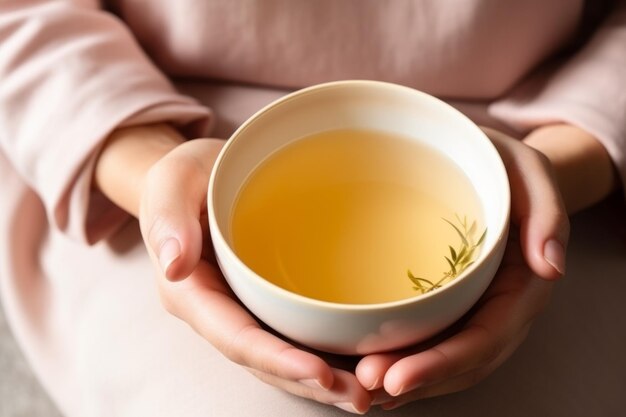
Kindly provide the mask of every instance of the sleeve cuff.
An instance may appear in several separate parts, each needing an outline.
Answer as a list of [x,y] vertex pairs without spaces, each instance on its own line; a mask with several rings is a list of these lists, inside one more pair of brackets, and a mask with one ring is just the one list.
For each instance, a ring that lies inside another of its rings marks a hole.
[[[92,180],[97,154],[105,139],[115,128],[161,122],[169,122],[176,126],[188,138],[206,136],[212,124],[213,119],[209,110],[185,97],[168,94],[158,94],[152,97],[145,97],[126,104],[123,108],[118,108],[116,115],[107,119],[98,118],[95,114],[81,116],[86,117],[80,125],[90,131],[72,133],[69,137],[76,139],[76,143],[66,145],[74,147],[71,154],[78,157],[68,161],[68,155],[60,149],[57,156],[51,160],[67,168],[50,172],[57,172],[58,180],[52,183],[60,188],[49,187],[49,197],[61,196],[52,206],[54,211],[48,215],[58,228],[70,237],[90,244],[94,244],[116,232],[121,226],[129,220],[132,216],[114,204],[100,192],[92,188]],[[62,178],[72,178],[70,183],[65,182]],[[87,136],[91,140],[82,140]]]
[[587,44],[566,61],[553,63],[539,71],[505,97],[491,104],[488,110],[490,115],[520,132],[525,133],[534,128],[551,123],[567,123],[578,127],[593,135],[605,148],[614,162],[622,182],[622,186],[626,188],[626,77],[626,8],[626,0],[622,0],[612,14],[597,31]]

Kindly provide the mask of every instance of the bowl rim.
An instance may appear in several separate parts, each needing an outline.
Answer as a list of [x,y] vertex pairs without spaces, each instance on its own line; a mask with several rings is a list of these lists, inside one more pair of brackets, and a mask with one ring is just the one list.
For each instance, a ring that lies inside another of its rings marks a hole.
[[[385,310],[398,308],[435,298],[455,287],[472,276],[479,267],[488,261],[489,255],[496,251],[508,234],[511,204],[510,199],[510,186],[507,172],[501,157],[495,146],[485,133],[468,117],[453,106],[434,96],[410,87],[389,82],[369,80],[340,80],[313,85],[289,93],[266,105],[257,111],[236,129],[221,149],[211,171],[207,196],[207,208],[210,234],[218,262],[222,262],[217,251],[216,239],[230,259],[237,264],[237,269],[246,271],[246,279],[255,281],[281,298],[285,298],[319,308],[334,310],[355,311]],[[491,245],[481,250],[480,258],[452,281],[432,291],[397,300],[375,303],[341,303],[316,299],[290,291],[264,278],[249,267],[240,259],[226,239],[217,221],[214,208],[215,192],[215,183],[221,164],[231,151],[231,146],[256,120],[276,107],[281,106],[290,101],[299,99],[303,96],[339,88],[362,88],[360,87],[392,89],[411,93],[425,100],[429,100],[465,123],[471,129],[476,131],[494,157],[493,162],[504,182],[502,198],[505,204],[506,213],[498,227],[498,235]],[[230,277],[220,268],[230,286]]]

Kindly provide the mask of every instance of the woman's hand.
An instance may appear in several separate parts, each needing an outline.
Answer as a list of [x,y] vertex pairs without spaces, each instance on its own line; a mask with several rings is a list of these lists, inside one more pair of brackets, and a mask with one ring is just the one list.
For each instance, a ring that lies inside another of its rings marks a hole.
[[101,155],[96,170],[96,184],[116,203],[139,217],[142,234],[150,256],[158,272],[158,286],[162,302],[167,310],[187,323],[229,359],[242,366],[263,381],[296,395],[332,405],[354,413],[364,413],[370,406],[371,396],[358,382],[354,374],[330,366],[318,356],[304,351],[268,332],[242,307],[226,283],[212,255],[206,212],[206,196],[210,172],[224,141],[213,139],[198,139],[185,142],[167,125],[127,129],[112,135]]
[[419,346],[402,351],[367,356],[358,364],[356,373],[360,382],[372,390],[373,402],[387,409],[392,409],[413,401],[463,390],[476,384],[489,375],[513,353],[525,338],[534,318],[539,314],[548,302],[552,287],[552,282],[540,279],[530,271],[522,257],[516,230],[512,230],[512,235],[501,267],[485,294],[466,319],[438,337],[434,345],[429,347]]
[[509,243],[501,266],[491,285],[474,309],[459,323],[427,347],[419,346],[401,351],[365,356],[358,365],[355,373],[362,385],[373,392],[374,402],[387,409],[395,408],[414,400],[459,391],[474,385],[492,372],[513,353],[526,336],[533,320],[545,306],[550,296],[553,280],[563,275],[565,267],[565,253],[569,232],[568,217],[557,188],[550,164],[546,157],[520,142],[496,131],[485,129],[500,152],[508,172],[512,192],[511,229]]

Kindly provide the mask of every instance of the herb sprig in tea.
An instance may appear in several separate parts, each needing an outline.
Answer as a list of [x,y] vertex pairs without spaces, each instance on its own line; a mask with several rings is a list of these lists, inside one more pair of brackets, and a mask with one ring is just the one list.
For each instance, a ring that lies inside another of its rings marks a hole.
[[410,270],[407,271],[408,277],[414,285],[414,289],[424,294],[440,287],[453,279],[474,263],[475,259],[474,255],[477,248],[481,247],[487,232],[486,228],[480,236],[478,240],[474,244],[474,237],[476,233],[476,221],[474,221],[468,226],[467,218],[465,215],[462,220],[458,215],[455,214],[458,226],[446,219],[441,218],[453,228],[461,239],[461,242],[457,250],[449,244],[450,256],[444,256],[450,268],[438,281],[432,281],[425,278],[414,276]]

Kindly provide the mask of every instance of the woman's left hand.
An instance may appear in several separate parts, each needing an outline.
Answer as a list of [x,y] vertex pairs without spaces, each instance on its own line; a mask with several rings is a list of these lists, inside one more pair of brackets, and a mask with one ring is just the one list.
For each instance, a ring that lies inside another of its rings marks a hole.
[[567,214],[556,185],[549,161],[540,153],[516,140],[496,131],[485,129],[499,151],[507,169],[511,186],[511,214],[512,222],[509,241],[502,264],[490,286],[473,310],[461,321],[440,336],[427,347],[420,345],[400,351],[369,355],[361,359],[356,369],[356,375],[362,385],[373,393],[374,403],[379,404],[385,409],[393,409],[415,400],[460,391],[474,385],[490,374],[512,354],[525,338],[533,321],[546,305],[550,297],[553,280],[563,275],[565,264],[565,250],[569,234],[569,224]]

